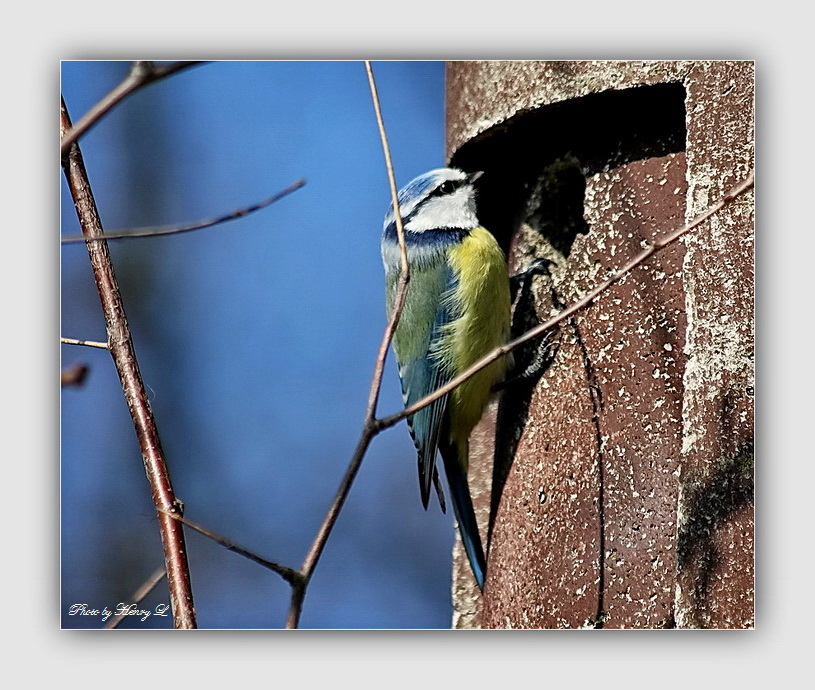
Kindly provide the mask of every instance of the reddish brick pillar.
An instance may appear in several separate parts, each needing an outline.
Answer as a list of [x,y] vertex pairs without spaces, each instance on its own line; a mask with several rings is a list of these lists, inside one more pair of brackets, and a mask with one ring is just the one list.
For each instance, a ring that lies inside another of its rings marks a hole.
[[[561,327],[547,350],[536,344],[515,354],[521,366],[541,362],[532,380],[507,387],[472,438],[472,480],[484,533],[490,535],[487,587],[480,597],[458,548],[454,587],[455,627],[750,627],[753,620],[752,416],[753,412],[753,207],[750,193],[685,239],[650,260]],[[479,197],[479,216],[506,249],[513,273],[538,257],[554,261],[549,274],[533,278],[518,293],[513,321],[516,336],[580,297],[653,241],[698,214],[744,177],[753,167],[753,64],[748,62],[472,62],[448,64],[448,148],[453,166],[485,170]]]

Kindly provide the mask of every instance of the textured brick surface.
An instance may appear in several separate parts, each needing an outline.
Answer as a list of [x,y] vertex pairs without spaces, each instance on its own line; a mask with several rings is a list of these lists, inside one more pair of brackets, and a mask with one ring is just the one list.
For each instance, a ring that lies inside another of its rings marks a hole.
[[[473,435],[471,459],[477,506],[491,536],[486,590],[480,597],[458,552],[454,589],[456,627],[750,627],[753,619],[752,409],[752,198],[750,194],[698,231],[634,271],[558,331],[548,367],[532,385],[510,386]],[[549,276],[538,276],[518,299],[513,327],[518,334],[581,296],[653,240],[703,210],[752,169],[752,63],[704,62],[450,63],[448,74],[448,141],[454,164],[486,170],[479,211],[498,229],[514,272],[538,256],[556,261]],[[614,127],[625,128],[627,103],[636,104],[640,124],[615,139]],[[593,118],[611,124],[605,135],[580,137]],[[684,86],[681,92],[632,88],[667,83]],[[650,115],[671,123],[651,128]],[[522,363],[536,356],[530,351],[516,353]]]
[[[679,524],[679,566],[676,615],[679,626],[744,627],[753,623],[753,429],[754,399],[753,198],[752,193],[713,219],[688,238],[684,269],[687,313],[689,324],[683,417],[685,429],[681,468]],[[688,163],[691,169],[687,216],[694,217],[748,173],[753,163],[753,69],[750,63],[704,63],[695,67],[688,77]]]

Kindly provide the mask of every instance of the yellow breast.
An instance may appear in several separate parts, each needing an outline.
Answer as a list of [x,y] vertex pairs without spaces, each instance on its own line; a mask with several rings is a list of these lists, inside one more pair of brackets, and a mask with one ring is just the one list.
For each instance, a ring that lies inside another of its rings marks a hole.
[[[481,226],[473,230],[462,242],[449,250],[449,262],[459,283],[450,297],[456,305],[459,316],[446,327],[443,349],[446,361],[451,362],[455,374],[460,373],[494,348],[508,342],[510,327],[510,295],[505,257],[494,236]],[[481,416],[494,385],[503,378],[507,362],[502,358],[478,373],[451,393],[448,405],[451,440],[465,448],[470,432]]]

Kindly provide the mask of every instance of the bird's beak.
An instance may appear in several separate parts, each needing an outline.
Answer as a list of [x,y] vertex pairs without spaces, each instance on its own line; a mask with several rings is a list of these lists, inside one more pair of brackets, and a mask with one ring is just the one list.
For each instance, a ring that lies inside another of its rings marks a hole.
[[484,173],[484,171],[476,171],[467,174],[467,178],[470,183],[473,183],[480,178]]

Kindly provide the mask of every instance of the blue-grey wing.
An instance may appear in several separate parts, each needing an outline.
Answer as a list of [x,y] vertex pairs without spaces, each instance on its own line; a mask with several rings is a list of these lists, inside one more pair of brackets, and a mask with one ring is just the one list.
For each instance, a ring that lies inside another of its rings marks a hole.
[[[401,316],[394,343],[396,351],[405,406],[411,406],[453,378],[450,369],[442,364],[436,352],[445,327],[454,317],[449,300],[444,298],[454,286],[454,278],[446,262],[413,273],[404,310]],[[444,502],[436,468],[436,457],[447,404],[447,396],[443,396],[406,419],[418,453],[418,467],[422,504],[427,508],[431,485],[435,482],[443,508]]]

